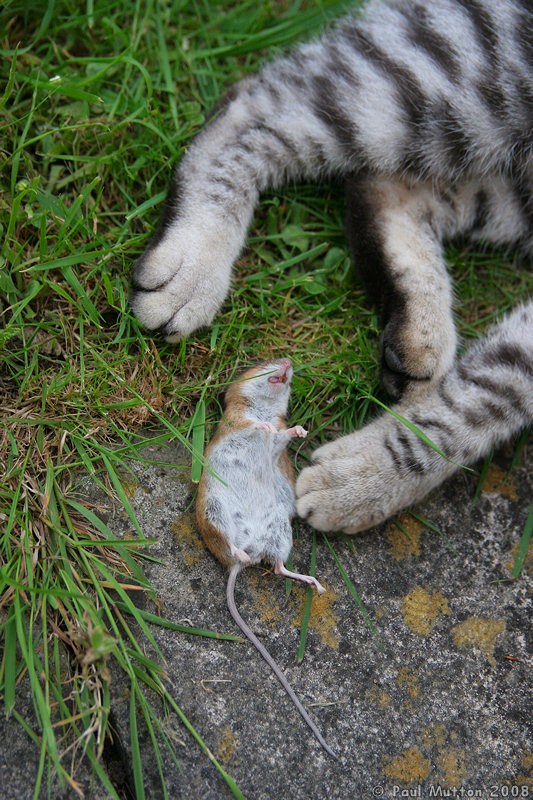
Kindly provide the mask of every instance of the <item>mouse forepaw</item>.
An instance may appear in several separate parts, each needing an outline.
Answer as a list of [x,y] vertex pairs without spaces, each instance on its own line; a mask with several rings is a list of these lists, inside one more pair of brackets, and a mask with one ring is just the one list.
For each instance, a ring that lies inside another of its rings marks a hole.
[[295,437],[304,438],[306,437],[308,432],[302,426],[298,425],[286,430],[287,435],[291,437]]
[[264,421],[254,422],[254,427],[259,430],[264,430],[270,433],[277,434],[278,432],[276,428],[272,423]]

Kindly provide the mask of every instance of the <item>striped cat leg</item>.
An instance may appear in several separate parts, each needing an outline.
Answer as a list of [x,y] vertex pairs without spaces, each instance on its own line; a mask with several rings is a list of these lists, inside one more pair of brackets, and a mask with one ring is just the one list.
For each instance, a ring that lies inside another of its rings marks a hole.
[[440,378],[450,367],[455,355],[456,336],[452,313],[452,288],[442,250],[443,237],[465,227],[465,219],[473,214],[472,191],[469,195],[470,202],[453,204],[448,193],[445,200],[431,183],[416,183],[411,186],[397,177],[355,176],[346,181],[347,218],[346,231],[356,266],[370,298],[379,307],[383,329],[381,341],[381,381],[390,396],[398,397],[409,383],[414,390]]
[[[137,260],[132,280],[131,306],[138,319],[146,328],[157,331],[172,341],[210,323],[229,290],[232,266],[241,251],[259,193],[270,187],[303,177],[312,180],[343,169],[349,157],[353,170],[355,154],[350,147],[347,153],[331,135],[328,125],[321,119],[305,94],[297,91],[295,81],[304,79],[289,74],[286,80],[280,79],[287,62],[275,62],[262,74],[245,79],[233,88],[212,120],[190,145],[174,175],[160,225],[144,254]],[[291,63],[290,73],[296,68]]]
[[[523,2],[486,0],[429,0],[421,5],[408,0],[375,1],[330,29],[321,40],[305,44],[234,86],[209,122],[188,147],[176,172],[160,227],[134,269],[131,306],[141,323],[173,340],[209,323],[228,292],[232,263],[239,255],[259,192],[299,178],[314,180],[366,169],[374,174],[415,176],[456,183],[468,175],[515,174],[531,162],[532,97],[530,15]],[[433,251],[437,243],[426,229],[418,251],[408,232],[424,233],[424,225],[409,220],[405,232],[393,229],[401,216],[399,207],[384,222],[394,261],[396,243],[404,242],[417,266],[405,265],[407,273],[435,283],[432,302],[437,318],[428,335],[423,322],[412,325],[396,313],[385,330],[384,353],[391,384],[402,383],[404,374],[419,379],[435,378],[449,364],[455,341],[449,313],[449,286]],[[423,318],[410,291],[407,306],[419,320]],[[404,288],[398,273],[395,280],[396,300]],[[422,266],[426,257],[431,258],[432,268],[426,276]],[[442,322],[442,342],[435,342],[435,328]]]
[[414,503],[458,469],[457,464],[469,465],[485,455],[495,446],[510,438],[533,421],[533,300],[517,309],[475,344],[467,352],[439,382],[412,402],[405,401],[392,409],[424,432],[452,461],[446,460],[395,417],[387,413],[360,431],[319,448],[313,455],[312,465],[301,472],[296,487],[298,514],[319,530],[342,530],[354,533],[378,524],[408,505]]

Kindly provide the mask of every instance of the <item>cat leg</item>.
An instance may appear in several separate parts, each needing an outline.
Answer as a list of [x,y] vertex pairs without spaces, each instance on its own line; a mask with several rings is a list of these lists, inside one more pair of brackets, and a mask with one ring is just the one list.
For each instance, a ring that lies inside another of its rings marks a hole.
[[[347,18],[317,41],[302,45],[291,54],[273,61],[258,73],[235,85],[186,151],[172,181],[167,204],[159,229],[136,265],[132,282],[131,307],[141,323],[172,340],[210,322],[229,289],[232,264],[240,253],[260,191],[303,178],[310,181],[367,170],[374,174],[430,176],[453,182],[469,174],[505,173],[530,159],[528,102],[514,121],[512,113],[517,103],[516,31],[521,27],[517,9],[513,14],[476,13],[464,3],[431,3],[432,10],[422,20],[419,7],[408,2],[369,3],[363,15]],[[404,261],[415,260],[419,282],[424,283],[424,272],[417,269],[429,257],[435,267],[425,275],[435,282],[430,312],[419,309],[397,273],[392,281],[394,309],[405,290],[405,308],[423,322],[417,327],[392,310],[385,329],[384,360],[392,386],[405,377],[422,380],[441,374],[453,351],[454,340],[450,314],[443,311],[449,288],[432,250],[438,250],[428,231],[417,252],[415,244],[424,225],[414,225],[411,214],[400,214],[401,200],[396,214],[382,219],[379,227],[386,233],[385,255],[395,263],[395,242],[409,245]],[[512,44],[510,55],[494,68],[493,48],[478,45],[500,35]],[[425,331],[425,317],[436,330],[442,321],[442,343]],[[489,101],[478,89],[479,81],[490,83]],[[398,268],[413,273],[412,264],[399,262]],[[499,117],[502,110],[510,116],[508,125]],[[496,98],[498,111],[493,114],[491,105]]]
[[380,309],[383,328],[381,343],[381,382],[390,395],[397,398],[407,389],[412,397],[429,383],[437,381],[450,367],[454,359],[456,336],[452,313],[452,287],[443,255],[442,242],[458,235],[503,245],[518,241],[525,250],[532,250],[530,199],[533,187],[533,176],[524,174],[512,180],[505,176],[493,175],[468,180],[454,186],[435,182],[407,182],[397,177],[353,176],[346,183],[347,212],[346,233],[362,280],[371,299]]
[[381,341],[381,381],[390,395],[397,398],[410,383],[412,388],[437,380],[449,369],[453,361],[456,345],[456,336],[452,313],[452,288],[442,251],[442,237],[453,225],[456,210],[438,195],[431,184],[419,183],[409,186],[399,178],[356,176],[346,182],[347,211],[346,233],[354,256],[355,264],[371,300],[377,304],[381,313],[383,329]]
[[348,533],[360,531],[382,522],[405,507],[420,500],[462,465],[470,465],[488,453],[492,448],[509,439],[533,421],[533,300],[507,317],[484,338],[475,343],[442,379],[413,401],[399,403],[393,410],[421,430],[447,457],[440,455],[397,418],[386,413],[360,431],[319,448],[313,455],[312,465],[301,472],[296,485],[297,513],[320,531],[343,530]]
[[[372,48],[366,35],[357,35],[357,21],[347,23],[320,41],[306,44],[234,86],[186,151],[173,178],[161,223],[144,254],[137,260],[132,281],[131,307],[139,320],[149,330],[157,330],[171,341],[209,323],[229,290],[232,264],[240,254],[260,191],[302,179],[312,181],[349,173],[369,165],[375,170],[403,171],[413,165],[411,139],[420,129],[419,122],[407,123],[403,100],[394,71],[387,69],[388,61],[369,57]],[[382,40],[381,19],[375,19],[376,38]],[[427,107],[422,89],[416,96],[421,108]],[[390,29],[396,31],[401,21],[394,13]],[[417,162],[421,150],[416,146]]]
[[344,168],[346,159],[325,122],[317,116],[316,109],[297,93],[289,80],[280,83],[279,71],[283,71],[285,62],[278,61],[262,74],[248,78],[236,85],[223,103],[218,114],[192,142],[173,177],[161,223],[146,250],[136,262],[132,279],[131,307],[140,322],[148,329],[157,331],[172,341],[210,323],[229,290],[232,266],[241,251],[259,193],[267,188],[304,177],[314,181],[321,175]]

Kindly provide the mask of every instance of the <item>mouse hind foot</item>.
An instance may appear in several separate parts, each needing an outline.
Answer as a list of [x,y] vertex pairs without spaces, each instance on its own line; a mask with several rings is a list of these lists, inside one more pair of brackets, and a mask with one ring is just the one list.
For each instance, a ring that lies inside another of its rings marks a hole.
[[281,560],[276,560],[274,569],[275,573],[281,576],[302,582],[311,586],[317,590],[320,595],[326,591],[314,576],[303,575],[289,570],[286,568]]

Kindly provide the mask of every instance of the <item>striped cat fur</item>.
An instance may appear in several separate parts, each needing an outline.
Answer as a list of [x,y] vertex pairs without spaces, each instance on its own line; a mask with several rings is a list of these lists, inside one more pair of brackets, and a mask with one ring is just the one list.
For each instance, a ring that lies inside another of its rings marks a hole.
[[[498,244],[517,244],[527,254],[533,252],[533,11],[529,0],[372,0],[363,10],[336,23],[320,40],[303,45],[232,87],[183,157],[173,177],[160,225],[134,269],[131,305],[141,324],[173,341],[211,322],[229,290],[232,265],[240,253],[259,193],[288,181],[342,178],[346,185],[348,239],[364,285],[381,310],[382,330],[381,382],[394,398],[402,397],[402,415],[413,412],[428,424],[419,426],[431,436],[437,419],[445,419],[449,433],[439,432],[445,452],[454,460],[469,463],[531,420],[531,406],[517,389],[516,407],[507,388],[531,384],[532,347],[531,302],[516,312],[491,336],[455,364],[456,335],[452,314],[452,287],[442,252],[442,242],[459,235]],[[322,529],[360,530],[415,500],[450,473],[450,464],[430,451],[421,459],[420,444],[387,417],[361,431],[317,450],[314,464],[301,474],[297,487],[299,513]],[[364,485],[368,504],[383,510],[374,516],[359,511]],[[509,350],[495,345],[498,336],[509,337]],[[370,461],[360,456],[360,447],[375,455]],[[507,352],[507,359],[498,365],[497,353]],[[520,340],[518,359],[509,358]]]

